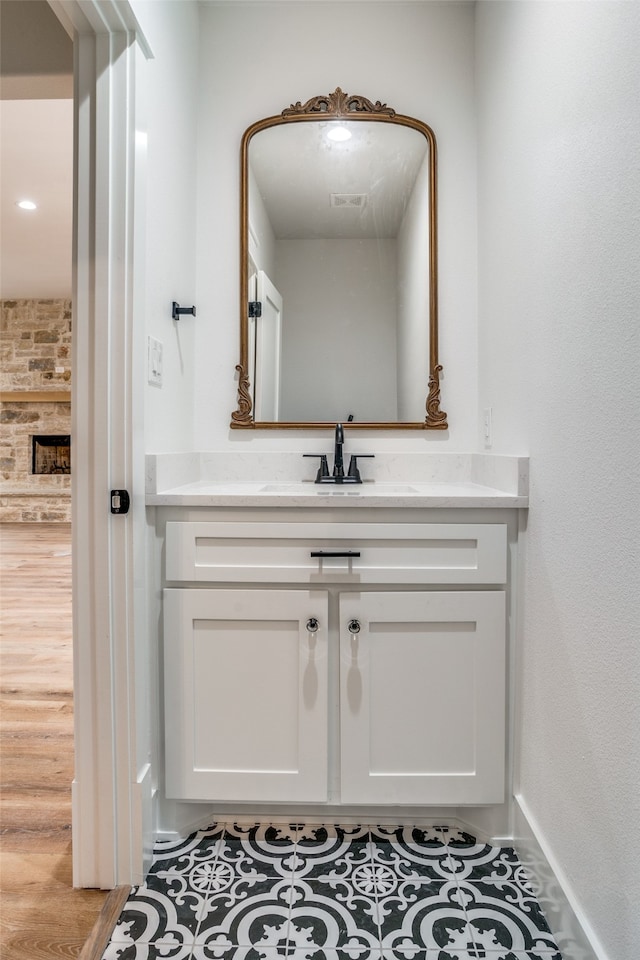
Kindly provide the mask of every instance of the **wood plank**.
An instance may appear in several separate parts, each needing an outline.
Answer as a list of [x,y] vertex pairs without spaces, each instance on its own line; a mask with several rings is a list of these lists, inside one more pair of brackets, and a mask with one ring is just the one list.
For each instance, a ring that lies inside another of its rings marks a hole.
[[8,790],[4,792],[2,804],[2,852],[16,854],[49,853],[62,854],[68,851],[71,838],[71,820],[67,796],[53,796],[42,791],[30,794],[27,803],[23,792],[14,793]]
[[83,945],[83,939],[52,939],[45,930],[38,933],[31,926],[28,934],[20,934],[12,935],[10,940],[2,939],[2,955],[3,960],[55,960],[76,960]]
[[78,960],[102,960],[103,954],[109,942],[113,930],[131,890],[131,886],[123,885],[116,888],[110,892],[93,929],[83,948]]
[[3,960],[51,960],[79,957],[108,895],[103,891],[73,889],[72,882],[71,829],[71,783],[73,776],[73,693],[70,524],[0,524],[0,703],[2,722],[0,726],[1,780],[0,813],[0,895],[3,901],[0,928],[0,954]]
[[9,881],[10,887],[3,895],[2,921],[0,925],[3,960],[7,957],[17,958],[62,957],[77,957],[94,925],[105,898],[104,892],[92,890],[74,890],[71,885],[71,847],[69,841],[64,852],[43,854],[29,852],[16,854],[3,852],[3,887]]

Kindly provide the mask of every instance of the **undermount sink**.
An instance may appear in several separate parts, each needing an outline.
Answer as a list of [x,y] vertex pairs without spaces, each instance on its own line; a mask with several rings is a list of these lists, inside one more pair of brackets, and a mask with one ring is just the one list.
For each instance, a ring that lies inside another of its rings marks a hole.
[[259,489],[262,493],[280,493],[292,495],[298,493],[313,493],[324,496],[329,495],[359,495],[401,495],[417,493],[416,487],[406,484],[385,483],[343,484],[316,484],[309,482],[283,482],[267,484]]
[[313,485],[309,483],[297,482],[274,482],[261,487],[259,492],[264,493],[284,493],[293,494],[303,492],[312,492]]

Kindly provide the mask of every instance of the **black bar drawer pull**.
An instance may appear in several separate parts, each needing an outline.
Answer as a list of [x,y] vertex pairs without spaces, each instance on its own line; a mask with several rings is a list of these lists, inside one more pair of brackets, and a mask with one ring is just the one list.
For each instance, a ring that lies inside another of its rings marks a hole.
[[356,558],[361,556],[360,551],[312,551],[310,554],[311,558]]

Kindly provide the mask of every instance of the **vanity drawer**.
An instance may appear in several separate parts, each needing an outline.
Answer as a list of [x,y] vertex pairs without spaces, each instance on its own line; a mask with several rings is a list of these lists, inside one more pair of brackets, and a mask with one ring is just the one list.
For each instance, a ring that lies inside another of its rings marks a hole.
[[435,524],[243,522],[178,522],[167,522],[166,541],[166,577],[168,581],[305,583],[310,584],[334,583],[475,584],[501,584],[507,581],[507,546],[506,524]]

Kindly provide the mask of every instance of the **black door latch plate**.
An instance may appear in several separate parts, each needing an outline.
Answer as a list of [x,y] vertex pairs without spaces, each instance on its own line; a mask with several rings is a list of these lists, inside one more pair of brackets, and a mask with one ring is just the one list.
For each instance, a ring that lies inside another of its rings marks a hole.
[[111,490],[110,510],[112,514],[118,515],[128,513],[130,506],[130,497],[127,490],[117,490]]

